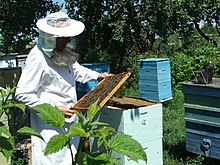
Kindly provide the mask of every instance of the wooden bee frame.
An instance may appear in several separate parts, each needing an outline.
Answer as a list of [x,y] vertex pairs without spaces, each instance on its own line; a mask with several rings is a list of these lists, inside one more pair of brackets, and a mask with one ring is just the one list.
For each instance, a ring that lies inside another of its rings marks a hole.
[[132,74],[129,72],[124,72],[122,73],[116,74],[112,76],[107,77],[100,81],[98,85],[97,85],[90,91],[86,94],[75,104],[71,107],[71,109],[76,110],[88,110],[88,109],[95,101],[99,99],[98,104],[97,104],[99,108],[103,107],[105,104],[114,94],[120,87],[129,77]]

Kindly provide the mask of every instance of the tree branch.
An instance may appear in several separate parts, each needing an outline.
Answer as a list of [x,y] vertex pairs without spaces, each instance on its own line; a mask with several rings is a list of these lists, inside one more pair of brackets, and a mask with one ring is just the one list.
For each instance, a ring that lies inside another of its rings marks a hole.
[[209,42],[212,43],[217,47],[218,46],[217,42],[213,39],[209,37],[204,33],[203,32],[199,27],[199,26],[197,22],[193,22],[195,26],[196,29],[203,38]]
[[214,18],[216,25],[215,27],[217,31],[219,36],[220,36],[220,25],[219,21],[217,17],[214,17]]

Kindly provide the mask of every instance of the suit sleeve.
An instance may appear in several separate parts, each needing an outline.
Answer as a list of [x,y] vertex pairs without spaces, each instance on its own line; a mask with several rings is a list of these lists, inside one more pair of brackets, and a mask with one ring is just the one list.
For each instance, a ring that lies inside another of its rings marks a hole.
[[92,70],[81,65],[77,62],[73,64],[73,68],[74,72],[75,80],[80,82],[82,83],[86,83],[87,81],[96,80],[97,80],[98,77],[100,73],[96,72],[97,71],[92,71]]
[[28,106],[34,106],[38,104],[41,104],[37,95],[37,91],[43,82],[44,69],[41,64],[40,59],[39,59],[35,57],[30,57],[32,58],[27,59],[26,64],[27,65],[23,68],[22,73],[17,86],[15,94],[15,99],[20,102]]

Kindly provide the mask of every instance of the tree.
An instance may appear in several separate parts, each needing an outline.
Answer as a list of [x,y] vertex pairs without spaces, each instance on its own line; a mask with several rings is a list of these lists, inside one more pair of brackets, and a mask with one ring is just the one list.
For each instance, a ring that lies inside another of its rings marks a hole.
[[87,59],[87,61],[102,60],[103,58],[112,62],[114,67],[121,68],[123,63],[126,58],[133,58],[133,54],[139,54],[147,51],[153,49],[153,45],[156,37],[158,35],[163,38],[167,38],[169,35],[174,33],[175,26],[171,27],[172,18],[173,11],[171,10],[173,4],[163,0],[158,1],[152,0],[145,1],[137,0],[93,0],[89,1],[85,0],[76,1],[72,0],[66,0],[66,7],[70,16],[84,22],[86,27],[85,33],[87,45],[86,53],[83,55],[83,59]]
[[220,24],[219,20],[220,2],[219,0],[202,0],[204,1],[198,0],[183,0],[179,3],[180,5],[179,12],[182,17],[178,17],[179,19],[180,25],[185,25],[185,31],[184,28],[180,27],[180,30],[184,33],[182,33],[184,38],[185,38],[191,30],[192,33],[192,27],[196,29],[200,36],[201,35],[206,41],[213,43],[216,47],[218,43],[215,40],[215,39],[210,36],[207,35],[202,29],[200,25],[201,21],[202,21],[209,26],[213,26],[214,24],[212,23],[215,23],[216,28],[220,35],[219,28],[219,24]]
[[57,3],[53,3],[53,1],[51,0],[36,0],[32,1],[28,0],[0,0],[1,5],[0,8],[0,52],[5,53],[3,54],[14,53],[26,53],[25,50],[25,46],[29,44],[37,36],[36,23],[37,19],[44,17],[47,13],[49,10],[49,12],[56,11],[60,9],[60,7]]

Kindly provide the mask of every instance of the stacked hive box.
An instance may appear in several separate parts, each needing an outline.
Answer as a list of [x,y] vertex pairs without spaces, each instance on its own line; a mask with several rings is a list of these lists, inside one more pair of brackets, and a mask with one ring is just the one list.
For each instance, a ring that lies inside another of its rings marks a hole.
[[9,86],[10,88],[14,88],[12,87],[16,86],[21,74],[21,68],[19,67],[9,67],[7,68],[0,68],[0,86],[6,88],[4,87]]
[[139,89],[140,97],[159,101],[160,102],[166,101],[171,99],[172,97],[171,84],[170,62],[169,58],[150,58],[148,59],[143,59],[138,61],[138,71],[139,85]]
[[185,108],[186,132],[186,149],[193,153],[204,155],[204,156],[213,158],[220,159],[220,79],[214,78],[213,83],[205,85],[206,84],[197,84],[193,82],[188,82],[182,83],[182,90],[184,94],[184,98],[185,102],[184,106]]
[[[137,163],[129,159],[128,157],[120,155],[116,153],[113,153],[113,156],[120,159],[120,163],[123,165],[163,165],[162,142],[162,104],[157,102],[150,102],[146,100],[143,106],[138,108],[131,108],[125,109],[117,108],[113,106],[106,106],[101,109],[98,117],[98,121],[109,123],[111,127],[113,127],[118,133],[122,133],[130,135],[140,143],[145,150],[147,155],[147,163],[143,161],[140,161]],[[91,142],[93,151],[97,148],[96,144],[98,144],[96,140]],[[129,102],[137,102],[141,99],[129,98]],[[149,106],[145,105],[149,103],[151,104]]]
[[[90,81],[86,83],[81,83],[77,82],[76,84],[77,98],[79,99],[92,89],[94,87],[98,84],[98,81],[93,80],[95,81]],[[88,63],[80,64],[92,70],[96,71],[100,73],[106,72],[110,72],[110,63],[108,62],[104,62],[100,63]]]

